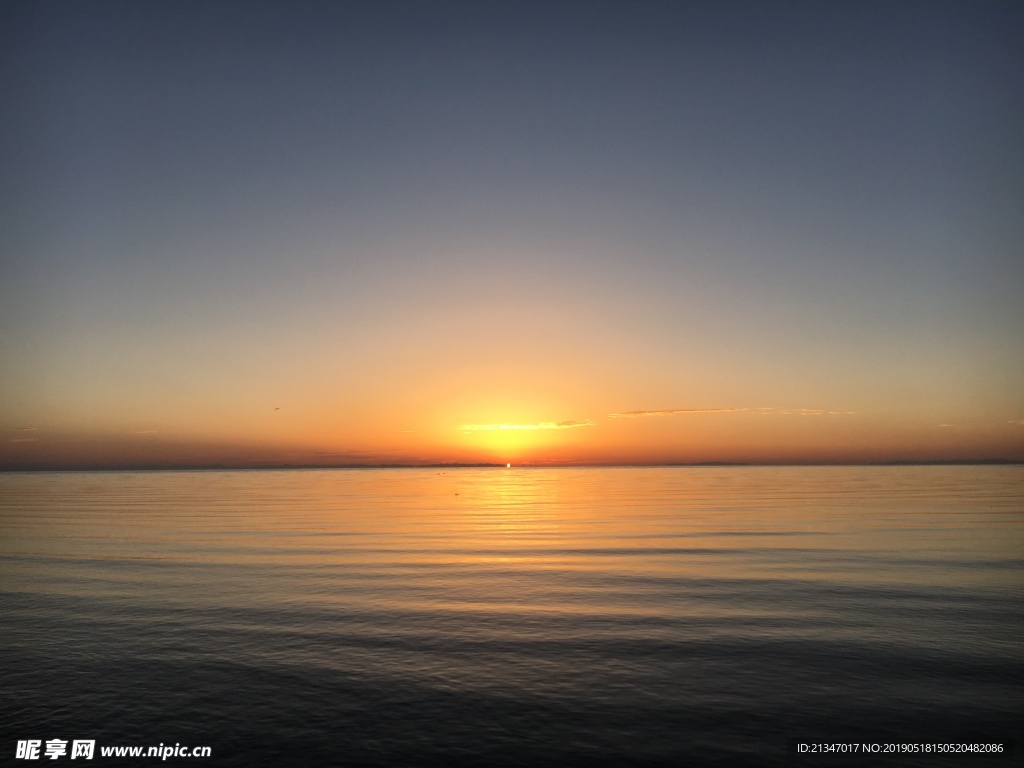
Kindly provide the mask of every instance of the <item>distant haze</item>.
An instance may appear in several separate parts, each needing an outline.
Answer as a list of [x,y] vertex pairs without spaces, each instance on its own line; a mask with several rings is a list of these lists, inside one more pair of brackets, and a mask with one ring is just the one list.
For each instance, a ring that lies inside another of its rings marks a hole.
[[1024,5],[1006,2],[182,2],[6,3],[0,10],[0,74],[5,104],[0,161],[0,469],[133,466],[268,466],[482,462],[548,464],[703,462],[854,462],[999,458],[1024,461]]

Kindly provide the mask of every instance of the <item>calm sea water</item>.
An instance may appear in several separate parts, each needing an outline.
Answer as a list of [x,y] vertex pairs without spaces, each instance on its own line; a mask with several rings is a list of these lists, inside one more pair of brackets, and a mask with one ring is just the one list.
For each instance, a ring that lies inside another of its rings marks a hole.
[[[95,739],[98,745],[210,745],[213,758],[168,763],[220,765],[786,765],[801,761],[786,752],[787,739],[899,740],[987,735],[1018,740],[1014,759],[904,757],[878,765],[1020,765],[1024,698],[1024,467],[736,468],[460,469],[198,472],[38,473],[0,475],[0,762],[14,764],[17,739]],[[842,759],[815,759],[811,765],[850,764]]]

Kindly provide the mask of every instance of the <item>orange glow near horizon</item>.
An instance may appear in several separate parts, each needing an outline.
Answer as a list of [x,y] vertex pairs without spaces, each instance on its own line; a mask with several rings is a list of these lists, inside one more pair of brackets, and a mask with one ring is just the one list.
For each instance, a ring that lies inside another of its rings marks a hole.
[[[158,346],[129,328],[113,347],[86,356],[77,348],[55,352],[37,386],[11,396],[17,407],[0,416],[0,468],[120,467],[125,466],[313,466],[460,463],[547,465],[702,463],[814,463],[1002,459],[1024,461],[1024,412],[1014,408],[1020,392],[1008,384],[1013,375],[959,379],[934,366],[929,374],[861,365],[845,367],[842,360],[808,363],[796,342],[772,354],[758,352],[742,337],[699,339],[690,330],[629,328],[594,297],[536,299],[526,315],[507,297],[461,307],[442,286],[429,302],[391,307],[392,315],[364,333],[330,324],[275,327],[272,344],[248,327],[232,340],[189,336],[189,347]],[[618,300],[639,316],[650,302],[638,295]],[[672,351],[685,342],[689,351],[685,362]]]
[[880,415],[847,412],[836,409],[740,407],[709,409],[666,409],[623,417],[624,410],[585,419],[466,422],[451,424],[421,417],[410,429],[377,428],[371,419],[312,422],[303,418],[259,430],[250,425],[230,440],[229,431],[188,434],[159,429],[98,433],[61,431],[43,426],[17,428],[0,448],[0,455],[9,468],[158,466],[308,466],[467,463],[532,465],[643,464],[721,462],[754,463],[855,463],[859,462],[1006,459],[1021,460],[1024,426],[1011,421],[1003,425],[945,426],[924,421],[900,423]]

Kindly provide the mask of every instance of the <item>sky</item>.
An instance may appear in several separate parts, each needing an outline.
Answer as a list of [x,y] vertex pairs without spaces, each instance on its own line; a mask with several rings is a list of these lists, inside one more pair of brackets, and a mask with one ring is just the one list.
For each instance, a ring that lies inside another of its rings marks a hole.
[[248,466],[494,462],[574,464],[732,462],[805,463],[1024,458],[1024,343],[1024,5],[1012,2],[599,2],[230,2],[40,2],[0,4],[0,416],[0,469],[159,466]]

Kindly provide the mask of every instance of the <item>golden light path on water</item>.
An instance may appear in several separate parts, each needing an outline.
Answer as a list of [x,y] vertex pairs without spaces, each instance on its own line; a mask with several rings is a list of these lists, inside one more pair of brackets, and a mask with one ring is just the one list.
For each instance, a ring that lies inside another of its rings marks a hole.
[[[872,733],[1009,732],[1019,718],[1024,532],[1024,476],[1020,467],[886,467],[520,468],[509,463],[493,468],[0,474],[0,563],[6,627],[0,638],[0,673],[19,706],[13,725],[21,733],[91,733],[165,740],[169,722],[184,743],[211,744],[227,766],[284,764],[299,740],[311,765],[333,765],[342,750],[354,764],[418,764],[429,753],[444,765],[601,764],[698,764],[710,755],[722,765],[790,765],[783,751],[787,733],[820,733],[852,724]],[[902,758],[891,765],[936,765]]]

